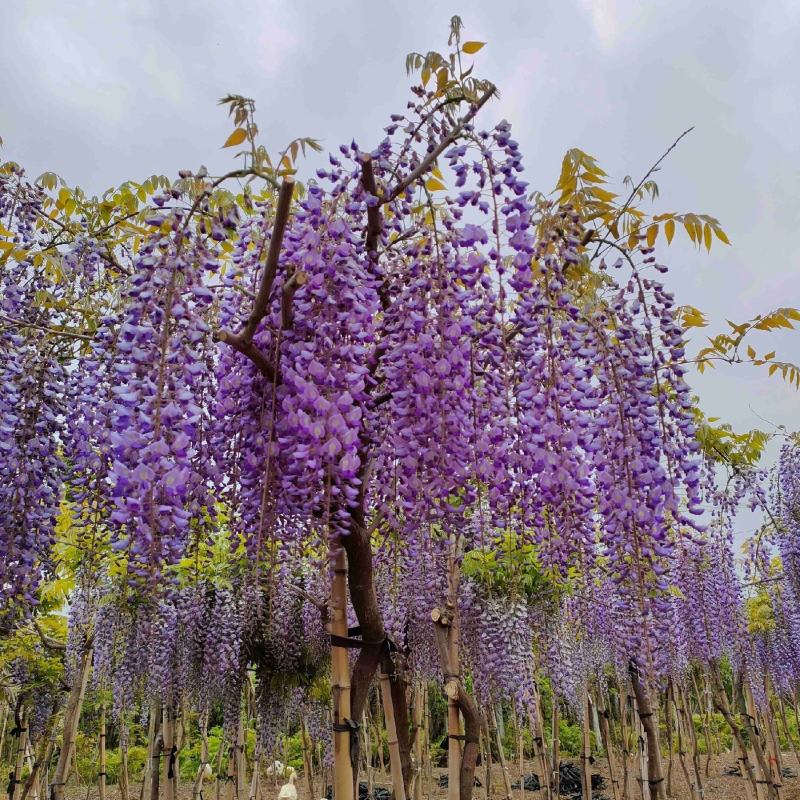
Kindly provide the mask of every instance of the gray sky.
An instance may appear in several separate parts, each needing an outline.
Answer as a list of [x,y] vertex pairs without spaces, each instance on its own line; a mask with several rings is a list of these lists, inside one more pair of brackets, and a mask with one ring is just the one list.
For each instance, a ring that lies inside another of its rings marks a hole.
[[[21,162],[32,177],[48,169],[94,193],[119,182],[206,164],[213,173],[234,168],[229,151],[219,150],[232,125],[215,101],[228,92],[255,97],[262,137],[271,150],[297,135],[318,137],[330,149],[354,137],[364,148],[376,145],[389,113],[403,109],[407,98],[404,59],[408,51],[445,50],[449,17],[458,12],[465,23],[465,38],[489,42],[476,58],[476,74],[494,80],[503,95],[480,117],[487,126],[504,117],[510,120],[526,155],[527,181],[545,191],[554,186],[564,150],[575,145],[594,155],[612,177],[641,176],[683,129],[696,126],[657,175],[662,194],[656,210],[708,212],[719,218],[734,246],[715,246],[709,256],[682,243],[661,254],[679,301],[701,307],[713,320],[710,331],[781,305],[800,306],[800,262],[797,234],[800,227],[800,54],[796,44],[800,6],[795,0],[672,0],[663,3],[638,0],[461,0],[456,4],[426,1],[212,0],[5,0],[0,61],[4,82],[0,114],[1,156]],[[691,376],[708,414],[722,417],[741,429],[781,424],[797,429],[798,393],[753,367],[739,366]],[[785,359],[800,361],[800,334],[763,334],[753,342],[760,354],[774,348]]]

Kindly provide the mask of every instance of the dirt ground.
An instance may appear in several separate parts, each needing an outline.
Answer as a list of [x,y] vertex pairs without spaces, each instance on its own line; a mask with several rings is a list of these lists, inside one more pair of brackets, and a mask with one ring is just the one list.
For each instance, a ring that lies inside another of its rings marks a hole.
[[[744,778],[724,774],[727,769],[735,766],[735,756],[729,755],[711,756],[706,766],[706,758],[702,756],[703,800],[748,800]],[[672,765],[671,797],[675,800],[691,800],[691,794],[676,756]],[[446,775],[446,769],[433,768],[433,787],[425,780],[423,784],[423,799],[428,800],[446,800],[447,788],[438,785],[440,777]],[[606,786],[593,794],[594,800],[612,800],[613,795],[609,781],[607,765],[604,759],[599,759],[593,766],[593,772],[602,775]],[[491,778],[491,792],[489,800],[507,800],[502,772],[499,766],[493,766]],[[319,775],[315,780],[315,796],[310,796],[305,778],[299,774],[296,783],[299,800],[318,800],[325,795]],[[800,800],[800,777],[787,777],[782,780],[781,800]],[[99,800],[96,787],[69,786],[67,793],[68,800]],[[276,800],[283,780],[266,777],[261,786],[261,800]],[[215,781],[211,781],[204,786],[203,800],[226,800],[225,785],[221,782],[219,796]],[[487,796],[485,784],[486,766],[479,766],[476,774],[482,785],[475,788],[474,800],[486,800]],[[513,800],[545,800],[545,791],[524,791],[514,789]],[[783,766],[800,775],[800,768],[794,754],[783,754]],[[374,787],[392,788],[389,775],[375,771]],[[631,794],[629,800],[641,800],[639,785],[633,775],[630,782]],[[191,800],[191,785],[181,785],[180,800]],[[109,786],[106,800],[120,800],[116,786]],[[519,779],[518,767],[509,766],[512,784]],[[139,799],[139,786],[131,787],[132,800]],[[525,765],[526,772],[536,772],[534,765],[530,762]],[[365,782],[366,776],[361,774],[361,780]],[[665,772],[669,764],[665,760]]]

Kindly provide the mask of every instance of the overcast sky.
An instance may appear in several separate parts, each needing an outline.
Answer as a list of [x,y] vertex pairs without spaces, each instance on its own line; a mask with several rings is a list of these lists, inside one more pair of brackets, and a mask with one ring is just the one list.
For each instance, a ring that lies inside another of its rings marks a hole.
[[[354,138],[366,149],[377,144],[388,115],[406,103],[405,55],[410,51],[445,50],[450,15],[461,14],[466,38],[489,42],[476,58],[476,75],[494,80],[503,95],[481,113],[484,126],[507,117],[526,155],[528,182],[545,191],[554,186],[564,150],[575,145],[594,155],[612,177],[641,176],[683,129],[695,125],[657,175],[662,194],[656,210],[708,212],[719,218],[733,245],[715,247],[709,255],[675,243],[661,258],[672,267],[667,277],[681,303],[692,303],[710,314],[713,330],[782,305],[800,306],[800,81],[800,4],[794,0],[672,0],[663,3],[634,0],[460,0],[456,5],[428,0],[241,0],[234,2],[202,0],[5,0],[0,55],[3,83],[0,116],[1,157],[21,162],[33,178],[48,169],[94,193],[119,182],[206,164],[213,173],[235,168],[228,151],[219,150],[232,127],[216,100],[228,92],[254,97],[263,138],[272,150],[296,135],[319,137],[329,149]],[[739,429],[780,425],[796,429],[800,394],[751,366],[739,366],[691,376],[707,414],[723,417]],[[777,349],[780,357],[800,362],[800,334],[765,335],[753,342],[759,352]]]

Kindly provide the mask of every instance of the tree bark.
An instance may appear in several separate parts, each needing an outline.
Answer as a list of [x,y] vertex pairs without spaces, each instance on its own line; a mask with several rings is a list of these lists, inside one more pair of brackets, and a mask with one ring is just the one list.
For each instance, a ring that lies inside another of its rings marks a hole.
[[72,682],[64,716],[64,724],[61,749],[51,787],[52,800],[63,800],[73,750],[79,724],[83,701],[91,667],[93,650],[91,646],[87,646],[82,656],[80,663],[76,668],[72,677]]
[[632,688],[636,702],[638,715],[645,733],[647,745],[647,782],[649,786],[652,800],[664,800],[665,796],[664,792],[663,775],[657,725],[655,719],[655,713],[650,701],[649,693],[641,681],[639,670],[635,662],[631,661],[629,665],[629,672]]
[[432,613],[440,659],[445,679],[444,690],[448,700],[452,700],[454,709],[460,712],[464,720],[464,747],[460,760],[459,783],[459,800],[471,800],[473,794],[475,771],[479,751],[480,719],[474,700],[464,688],[460,675],[460,665],[453,660],[453,650],[454,633],[457,629],[454,618],[454,608],[451,606],[444,610],[436,608]]

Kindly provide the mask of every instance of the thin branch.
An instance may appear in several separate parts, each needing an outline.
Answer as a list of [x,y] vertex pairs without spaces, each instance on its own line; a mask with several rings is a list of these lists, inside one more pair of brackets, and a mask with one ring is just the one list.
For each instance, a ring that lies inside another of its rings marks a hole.
[[46,634],[37,621],[33,620],[33,626],[36,632],[39,636],[42,642],[47,648],[55,650],[64,651],[66,650],[66,644],[61,642]]
[[475,117],[480,110],[496,92],[496,87],[490,86],[474,106],[470,110],[456,125],[446,137],[423,160],[413,171],[392,190],[385,202],[390,202],[400,195],[410,186],[427,173],[444,150],[456,141],[464,127]]
[[[678,136],[675,140],[651,167],[648,171],[631,192],[628,198],[615,216],[613,222],[607,227],[612,230],[621,217],[629,207],[638,192],[647,180],[684,137],[694,130],[693,125]],[[593,259],[599,254],[599,242],[598,247],[594,254]]]
[[63,330],[20,320],[0,314],[0,319],[10,325],[18,327],[26,327],[63,337],[73,338],[88,341],[94,341],[94,335],[67,330]]
[[238,335],[228,331],[220,331],[217,336],[218,340],[228,344],[251,360],[263,375],[273,382],[276,380],[275,370],[269,360],[255,345],[252,340],[259,324],[267,314],[269,299],[276,274],[283,237],[289,216],[294,188],[294,179],[288,175],[283,181],[280,188],[273,229],[266,261],[262,274],[259,288],[255,298],[252,311],[242,331]]
[[[373,268],[377,265],[378,257],[378,246],[380,235],[383,225],[379,206],[368,204],[367,209],[367,228],[365,242],[365,247],[368,259]],[[377,199],[377,189],[371,155],[365,154],[362,159],[362,184],[366,192]],[[388,311],[390,304],[387,282],[383,280],[377,290],[383,311]]]
[[286,176],[283,181],[280,188],[273,230],[260,286],[249,319],[240,335],[247,341],[251,341],[260,322],[266,316],[270,293],[276,274],[283,236],[288,221],[295,181],[291,176]]
[[282,330],[286,331],[291,329],[293,324],[293,300],[295,291],[307,282],[307,276],[305,272],[301,271],[296,271],[291,275],[282,288],[281,295],[281,310]]

